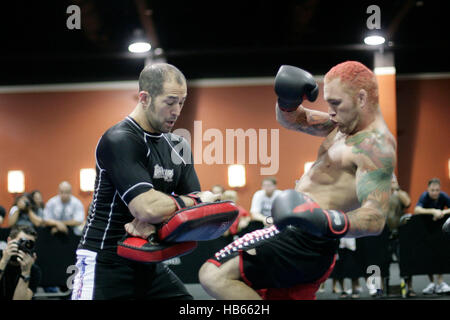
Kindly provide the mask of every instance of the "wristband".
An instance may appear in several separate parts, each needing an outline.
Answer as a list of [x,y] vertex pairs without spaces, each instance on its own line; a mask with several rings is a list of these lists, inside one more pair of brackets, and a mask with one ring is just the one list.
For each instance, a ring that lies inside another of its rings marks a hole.
[[177,211],[181,209],[186,207],[186,205],[184,201],[182,200],[180,196],[176,194],[172,194],[170,197],[173,199],[177,209],[175,210]]
[[198,204],[202,203],[202,202],[199,196],[198,195],[199,192],[192,192],[184,196],[191,198],[194,202],[194,205],[198,205]]

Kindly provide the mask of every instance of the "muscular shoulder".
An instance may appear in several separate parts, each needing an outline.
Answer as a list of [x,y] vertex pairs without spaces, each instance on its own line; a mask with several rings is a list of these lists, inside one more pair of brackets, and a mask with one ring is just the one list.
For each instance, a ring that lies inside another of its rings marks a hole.
[[346,144],[351,147],[352,158],[356,166],[356,187],[358,199],[362,204],[367,200],[375,201],[379,207],[383,207],[383,210],[387,208],[390,192],[392,175],[396,163],[395,140],[388,130],[373,129],[369,131],[362,131],[346,139]]
[[107,130],[103,135],[101,139],[101,143],[108,144],[113,144],[130,143],[144,141],[140,136],[138,131],[125,121],[122,121]]
[[346,139],[346,145],[351,147],[351,154],[354,161],[357,166],[363,165],[368,169],[375,169],[386,168],[391,170],[395,167],[396,155],[396,141],[388,129],[377,129],[367,130],[369,131],[362,131]]
[[138,153],[145,148],[145,141],[138,131],[124,121],[123,121],[108,129],[104,134],[103,134],[99,141],[96,152],[97,159],[102,159],[106,160],[112,158]]

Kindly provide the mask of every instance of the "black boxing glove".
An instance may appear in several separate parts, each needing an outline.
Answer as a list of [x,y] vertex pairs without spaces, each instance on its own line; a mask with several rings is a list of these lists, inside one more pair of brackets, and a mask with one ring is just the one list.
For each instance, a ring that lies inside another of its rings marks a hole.
[[315,202],[307,196],[294,190],[290,189],[284,191],[279,195],[275,199],[272,206],[272,215],[273,221],[279,230],[282,230],[289,225],[295,226],[303,230],[308,233],[318,237],[330,239],[336,239],[344,237],[350,227],[349,219],[345,213],[337,210],[324,210]]
[[309,72],[293,66],[286,65],[282,65],[279,70],[275,78],[275,92],[278,97],[278,105],[281,110],[287,112],[295,111],[305,98],[306,99],[312,102],[318,98],[319,88],[313,77]]

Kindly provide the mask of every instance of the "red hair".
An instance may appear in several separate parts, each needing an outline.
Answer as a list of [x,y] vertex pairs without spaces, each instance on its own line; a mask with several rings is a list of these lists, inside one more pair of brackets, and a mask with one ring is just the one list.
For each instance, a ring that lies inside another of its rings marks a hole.
[[325,76],[324,81],[328,82],[338,78],[354,93],[358,92],[360,89],[364,89],[368,94],[368,99],[369,103],[373,104],[378,105],[378,88],[377,81],[375,75],[371,70],[361,63],[356,61],[346,61],[335,66],[330,69]]

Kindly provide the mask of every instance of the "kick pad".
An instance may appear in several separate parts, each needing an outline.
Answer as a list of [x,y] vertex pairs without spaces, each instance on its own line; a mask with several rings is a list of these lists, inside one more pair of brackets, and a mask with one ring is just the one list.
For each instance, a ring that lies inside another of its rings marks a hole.
[[158,238],[161,242],[173,242],[202,241],[212,240],[221,236],[224,232],[228,230],[238,216],[239,210],[235,204],[231,201],[222,201],[211,203],[204,203],[177,211],[173,217],[172,217],[157,230]]

